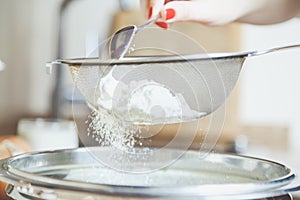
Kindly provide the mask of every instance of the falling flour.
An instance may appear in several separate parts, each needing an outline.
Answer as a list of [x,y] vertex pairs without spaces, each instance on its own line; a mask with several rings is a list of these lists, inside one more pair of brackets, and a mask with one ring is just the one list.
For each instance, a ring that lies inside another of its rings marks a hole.
[[100,146],[112,146],[117,148],[121,150],[129,151],[136,145],[139,135],[140,130],[138,126],[131,124],[125,122],[116,118],[112,115],[103,110],[98,109],[91,112],[87,121],[88,125],[88,130],[87,128],[88,135],[92,137],[95,141],[99,143]]

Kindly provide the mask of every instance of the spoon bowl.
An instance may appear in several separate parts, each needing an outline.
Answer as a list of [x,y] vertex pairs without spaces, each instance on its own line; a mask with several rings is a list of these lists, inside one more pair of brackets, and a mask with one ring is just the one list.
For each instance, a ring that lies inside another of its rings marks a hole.
[[157,17],[153,18],[152,18],[145,23],[139,26],[131,25],[125,27],[119,30],[112,36],[109,47],[110,57],[113,59],[120,59],[124,57],[129,48],[133,38],[135,34],[142,30],[156,21]]

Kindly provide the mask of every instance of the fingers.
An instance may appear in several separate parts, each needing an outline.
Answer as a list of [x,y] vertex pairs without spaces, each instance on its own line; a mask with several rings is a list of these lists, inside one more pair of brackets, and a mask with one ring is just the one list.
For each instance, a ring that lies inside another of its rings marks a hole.
[[195,9],[195,6],[199,7],[198,6],[195,2],[191,1],[172,1],[165,5],[162,11],[161,12],[161,17],[164,21],[168,23],[172,23],[178,21],[188,21],[193,20],[198,9]]
[[156,22],[157,25],[165,29],[167,29],[170,23],[173,23],[179,21],[195,21],[207,25],[219,25],[227,23],[234,20],[236,12],[235,12],[237,0],[228,0],[225,2],[222,0],[146,0],[146,6],[148,14],[148,18],[150,18],[159,15],[159,18]]
[[154,17],[158,15],[163,8],[164,4],[165,4],[165,0],[144,0],[145,8],[146,8],[145,11],[146,9],[147,18],[150,19],[152,17]]
[[195,13],[199,11],[193,7],[198,5],[196,4],[195,6],[195,2],[191,1],[171,1],[167,3],[166,3],[160,12],[160,17],[157,21],[156,24],[161,27],[165,29],[167,29],[169,25],[167,24],[179,21],[191,21],[195,17]]
[[221,25],[235,21],[258,24],[274,23],[282,21],[294,16],[296,11],[298,12],[297,6],[299,2],[294,0],[297,4],[293,4],[291,0],[276,0],[225,0],[154,0],[143,0],[147,2],[148,14],[149,19],[159,13],[159,18],[156,23],[160,27],[167,29],[169,24],[178,21],[195,21],[202,24],[214,26],[217,25]]
[[179,21],[195,21],[207,25],[221,25],[235,20],[239,12],[236,11],[237,7],[237,0],[230,0],[226,1],[220,0],[194,0],[192,1],[172,1],[164,5],[161,11],[161,17],[159,20],[160,24],[167,24]]

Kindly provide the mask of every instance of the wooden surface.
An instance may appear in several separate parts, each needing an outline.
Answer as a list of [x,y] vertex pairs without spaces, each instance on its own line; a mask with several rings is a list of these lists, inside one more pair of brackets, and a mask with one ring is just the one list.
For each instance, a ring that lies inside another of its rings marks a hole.
[[[0,139],[0,159],[5,159],[3,158],[11,157],[13,154],[14,153],[9,149],[5,143],[7,143],[13,147],[18,149],[18,151],[22,152],[26,152],[30,151],[30,148],[28,144],[21,138],[17,136],[1,136]],[[0,199],[2,200],[6,200],[11,199],[6,194],[5,189],[7,184],[3,182],[0,181]]]

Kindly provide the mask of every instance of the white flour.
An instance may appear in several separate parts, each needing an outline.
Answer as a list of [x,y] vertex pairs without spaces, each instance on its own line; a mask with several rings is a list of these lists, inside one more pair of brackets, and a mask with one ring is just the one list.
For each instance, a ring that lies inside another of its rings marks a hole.
[[113,145],[119,148],[129,148],[133,147],[138,143],[141,147],[142,145],[141,139],[139,137],[140,132],[141,132],[139,124],[147,125],[154,124],[163,124],[176,123],[184,121],[185,117],[190,118],[198,118],[206,113],[201,113],[191,110],[181,94],[175,94],[168,88],[163,85],[152,80],[136,80],[131,77],[126,77],[126,74],[130,73],[134,68],[132,67],[120,66],[115,66],[104,76],[99,81],[95,94],[96,105],[95,109],[90,116],[88,134],[91,135],[103,146]]
[[[98,142],[100,146],[113,146],[123,151],[123,150],[128,151],[135,146],[139,138],[138,136],[140,131],[138,127],[134,125],[122,122],[122,121],[117,119],[112,115],[108,113],[104,110],[93,110],[89,116],[89,120],[87,121],[88,125],[88,134]],[[140,144],[142,143],[137,143]]]
[[122,120],[137,124],[161,124],[181,122],[186,118],[198,118],[205,114],[194,111],[190,108],[181,94],[176,94],[164,85],[155,81],[146,79],[142,80],[135,80],[134,77],[128,81],[125,73],[131,73],[132,67],[121,66],[117,68],[113,68],[100,80],[96,98],[96,102],[97,106],[109,111]]

